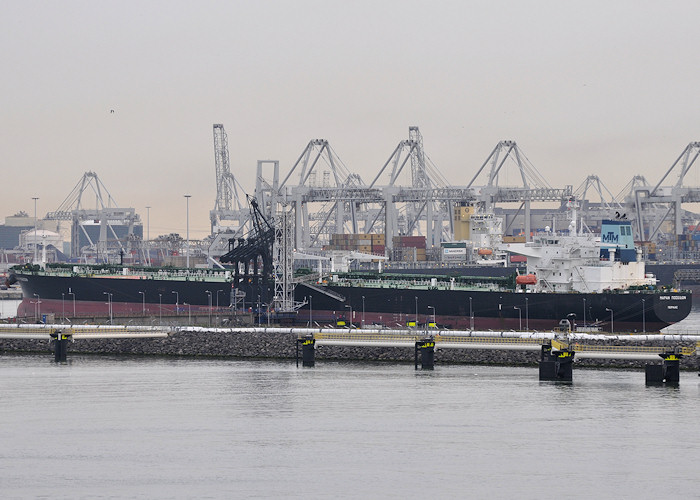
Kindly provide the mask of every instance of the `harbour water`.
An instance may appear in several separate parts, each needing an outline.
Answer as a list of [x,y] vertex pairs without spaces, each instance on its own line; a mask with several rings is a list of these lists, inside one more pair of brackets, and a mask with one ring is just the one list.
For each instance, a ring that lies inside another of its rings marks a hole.
[[314,369],[297,368],[292,361],[164,359],[72,355],[67,364],[55,365],[47,355],[4,355],[0,357],[0,443],[0,489],[4,497],[91,498],[272,498],[538,498],[563,495],[576,498],[697,497],[697,451],[700,447],[697,419],[700,409],[700,379],[696,373],[682,372],[679,387],[645,387],[643,371],[575,370],[573,384],[538,382],[537,367],[437,366],[434,372],[415,371],[411,364],[318,362]]

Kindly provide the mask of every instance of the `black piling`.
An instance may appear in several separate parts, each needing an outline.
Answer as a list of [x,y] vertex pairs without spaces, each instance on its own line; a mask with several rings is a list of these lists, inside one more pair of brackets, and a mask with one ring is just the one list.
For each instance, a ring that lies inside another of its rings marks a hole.
[[678,385],[680,380],[680,364],[681,354],[673,353],[660,354],[662,361],[660,364],[647,364],[645,367],[645,380],[647,385],[656,385],[661,384],[674,385]]
[[539,380],[544,381],[572,381],[573,377],[573,368],[574,352],[567,350],[552,351],[551,345],[542,345],[541,358],[539,364]]
[[434,356],[435,344],[434,340],[432,337],[423,339],[415,343],[414,358],[414,368],[418,370],[418,357],[420,351],[420,362],[422,370],[434,370]]
[[54,352],[55,362],[67,362],[67,348],[69,337],[59,331],[55,331],[57,332],[51,334],[51,336],[54,340]]
[[315,367],[315,339],[311,336],[307,336],[302,338],[297,339],[297,367],[298,365],[298,347],[300,343],[302,350],[302,367]]

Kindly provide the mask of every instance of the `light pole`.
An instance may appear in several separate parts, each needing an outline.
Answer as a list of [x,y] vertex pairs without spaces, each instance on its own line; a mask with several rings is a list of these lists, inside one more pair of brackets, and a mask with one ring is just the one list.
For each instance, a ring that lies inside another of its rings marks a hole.
[[614,333],[614,314],[612,309],[610,308],[606,308],[606,311],[609,311],[611,316],[611,333]]
[[40,296],[37,294],[32,294],[37,298],[35,310],[36,315],[35,317],[35,321],[37,321],[41,319],[40,306],[41,301],[40,300]]
[[364,328],[365,320],[365,297],[363,294],[362,299],[362,313],[361,324],[361,328]]
[[150,257],[150,210],[151,206],[146,206],[147,212],[147,228],[146,251],[146,262],[149,267],[151,262]]
[[429,310],[432,309],[432,322],[435,327],[436,323],[436,310],[434,306],[429,306],[431,305],[427,306]]
[[189,200],[192,195],[186,194],[184,196],[186,199],[186,236],[187,240],[186,255],[186,266],[189,270],[190,264],[190,254],[189,231]]
[[107,303],[108,307],[109,319],[109,324],[112,324],[112,303],[111,299],[112,297],[112,293],[107,292],[103,292],[107,297],[108,301]]
[[146,313],[145,302],[145,291],[139,291],[138,293],[142,295],[142,314],[145,318]]
[[176,315],[179,315],[179,293],[176,291],[172,291],[170,292],[176,295]]
[[470,295],[469,300],[470,320],[470,330],[474,331],[474,319],[472,303],[472,298]]
[[344,307],[347,308],[349,308],[350,314],[350,320],[349,327],[351,330],[352,326],[352,308],[351,306],[346,304]]
[[529,331],[529,311],[528,302],[529,298],[525,296],[526,319],[526,331]]
[[69,290],[68,295],[72,295],[73,305],[73,317],[74,319],[76,315],[75,298],[75,293],[72,292],[72,288],[69,288]]
[[31,197],[34,201],[34,251],[34,255],[32,263],[36,263],[37,257],[37,203],[38,197]]
[[643,333],[645,333],[645,299],[642,299],[642,310],[643,328]]
[[208,290],[204,291],[208,296],[208,326],[211,327],[211,318],[212,298],[212,292]]
[[419,297],[415,296],[415,326],[417,329],[418,325],[418,298]]
[[184,302],[183,305],[187,305],[188,307],[188,325],[192,324],[191,323],[191,307],[189,303]]
[[513,308],[518,310],[519,320],[519,331],[522,331],[522,319],[521,308],[518,306],[513,306],[515,307]]

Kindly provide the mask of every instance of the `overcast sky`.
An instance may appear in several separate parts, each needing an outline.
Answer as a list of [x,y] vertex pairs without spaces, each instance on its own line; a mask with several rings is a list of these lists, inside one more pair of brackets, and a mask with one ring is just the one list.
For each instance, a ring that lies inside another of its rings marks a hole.
[[[38,213],[57,209],[86,171],[95,171],[120,206],[135,207],[145,220],[145,206],[151,205],[150,236],[172,232],[185,233],[185,193],[190,194],[191,237],[207,235],[216,192],[212,124],[223,123],[228,134],[232,173],[252,193],[257,159],[278,159],[285,174],[311,138],[326,138],[348,168],[370,181],[412,125],[420,126],[427,155],[453,184],[466,185],[499,140],[514,140],[553,187],[577,186],[590,174],[598,175],[614,194],[639,173],[655,184],[690,142],[700,140],[700,1],[378,1],[59,1],[4,0],[0,22],[1,61],[0,94],[0,157],[3,186],[0,219],[23,209],[33,215],[33,196],[39,196]],[[695,172],[686,183],[700,185]]]

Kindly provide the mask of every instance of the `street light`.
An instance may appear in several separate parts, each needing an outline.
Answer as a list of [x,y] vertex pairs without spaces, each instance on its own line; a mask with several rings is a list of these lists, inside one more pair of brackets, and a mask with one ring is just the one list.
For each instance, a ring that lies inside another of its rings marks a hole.
[[436,323],[436,310],[434,306],[427,305],[428,309],[432,309],[433,313],[432,314],[432,322],[434,326]]
[[176,294],[176,315],[179,315],[179,293],[176,291],[171,291],[171,293]]
[[526,316],[526,331],[529,331],[529,311],[528,302],[529,298],[527,297],[525,297]]
[[142,295],[142,314],[145,318],[146,313],[145,302],[145,291],[139,291],[138,293]]
[[364,328],[365,320],[365,297],[363,294],[362,299],[362,313],[361,324],[361,328]]
[[40,296],[37,294],[33,294],[37,299],[36,303],[35,312],[35,321],[37,321],[41,318],[40,309],[40,305],[41,301],[40,300]]
[[183,302],[183,305],[187,305],[188,307],[188,325],[192,324],[191,323],[191,307],[189,303],[185,302]]
[[419,297],[415,296],[415,326],[418,327],[418,298]]
[[186,236],[187,240],[186,255],[186,266],[189,270],[190,264],[190,253],[189,230],[189,199],[192,195],[185,194],[187,210],[186,208]]
[[611,333],[614,333],[614,314],[612,309],[610,308],[606,308],[606,311],[609,311],[611,316]]
[[108,302],[107,301],[109,318],[109,323],[112,324],[112,304],[111,300],[112,294],[108,292],[103,292],[103,294],[107,296]]
[[33,264],[36,263],[37,257],[37,203],[38,197],[31,197],[34,201],[34,251]]
[[472,303],[472,298],[470,295],[469,300],[470,320],[470,330],[474,331],[474,319]]
[[74,296],[72,297],[73,301],[73,317],[74,319],[76,315],[75,298],[75,293],[72,292],[72,288],[69,288],[69,290],[68,294]]
[[309,327],[313,327],[313,322],[312,315],[313,311],[312,306],[312,296],[309,296]]
[[519,331],[522,331],[522,319],[521,308],[518,306],[513,306],[515,307],[513,308],[518,310],[519,320]]
[[208,296],[208,326],[211,327],[211,317],[212,297],[212,292],[208,290],[204,291]]
[[150,258],[150,210],[151,206],[146,206],[147,212],[147,228],[146,251],[147,251],[146,258],[146,262],[149,267],[151,263]]

